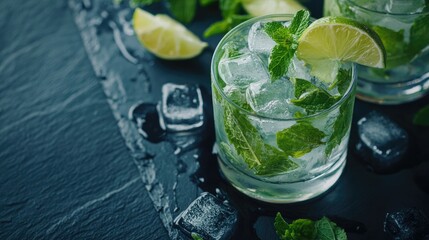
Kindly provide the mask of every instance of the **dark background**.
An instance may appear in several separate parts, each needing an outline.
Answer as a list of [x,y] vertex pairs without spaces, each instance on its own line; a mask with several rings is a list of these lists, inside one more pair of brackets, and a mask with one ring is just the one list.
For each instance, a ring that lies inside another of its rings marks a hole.
[[[127,149],[98,80],[89,61],[70,10],[65,1],[37,1],[8,0],[0,2],[0,226],[0,239],[168,239],[168,234],[163,226]],[[429,96],[414,102],[397,106],[379,106],[359,101],[356,102],[349,156],[345,171],[337,184],[327,193],[317,199],[304,203],[288,205],[270,205],[251,200],[221,184],[231,196],[233,204],[242,205],[240,227],[234,237],[241,238],[240,231],[247,238],[253,233],[264,239],[275,239],[272,226],[274,213],[280,210],[287,218],[336,216],[365,224],[366,233],[349,233],[350,239],[390,239],[382,232],[385,213],[409,207],[418,207],[429,214],[428,173],[429,129],[411,125],[412,115],[420,108],[429,102]],[[377,174],[368,170],[355,154],[353,148],[356,142],[356,121],[372,110],[378,110],[392,118],[409,133],[412,139],[412,152],[406,157],[407,167],[389,174]],[[206,93],[209,92],[209,69],[206,63],[210,61],[211,53],[206,52],[194,61],[203,61],[205,67],[198,74],[206,76],[202,79],[195,79],[191,81],[201,81]],[[178,66],[155,60],[154,71],[162,78],[163,70]],[[206,25],[191,24],[191,29],[199,34],[212,20],[198,15],[196,20],[207,21]],[[321,16],[321,2],[315,0],[309,7],[315,17]],[[216,45],[217,38],[209,41],[212,48]],[[154,89],[159,88],[160,83],[154,83]]]

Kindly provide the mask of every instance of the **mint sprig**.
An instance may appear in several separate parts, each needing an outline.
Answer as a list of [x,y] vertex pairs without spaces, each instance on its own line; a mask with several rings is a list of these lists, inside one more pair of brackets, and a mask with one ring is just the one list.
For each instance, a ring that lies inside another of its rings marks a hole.
[[334,222],[330,221],[327,217],[323,217],[322,219],[315,221],[308,219],[298,219],[289,224],[284,220],[280,213],[277,213],[274,224],[275,229],[277,234],[281,240],[342,240],[347,240],[347,236],[344,230],[336,225]]
[[342,140],[349,130],[353,112],[354,99],[351,94],[345,102],[343,102],[339,110],[339,114],[333,125],[333,132],[327,142],[325,152],[326,156],[329,156],[334,148],[340,144]]
[[224,103],[224,121],[225,131],[229,141],[234,147],[238,155],[242,157],[242,158],[249,168],[254,170],[257,175],[272,176],[292,170],[299,166],[291,160],[290,160],[288,155],[282,151],[272,146],[265,143],[264,142],[258,131],[247,118],[247,116],[231,106],[227,103]]
[[307,122],[299,122],[294,125],[290,127],[276,133],[276,139],[278,147],[284,151],[285,153],[294,157],[300,157],[309,152],[313,149],[323,144],[322,140],[325,136],[324,132],[321,131],[313,126]]
[[269,60],[269,64],[268,68],[272,82],[278,79],[286,74],[290,63],[295,53],[298,46],[298,40],[304,30],[308,27],[310,18],[310,13],[306,10],[299,10],[295,15],[291,22],[289,28],[278,22],[273,22],[267,23],[264,29],[267,34],[277,43],[270,54]]

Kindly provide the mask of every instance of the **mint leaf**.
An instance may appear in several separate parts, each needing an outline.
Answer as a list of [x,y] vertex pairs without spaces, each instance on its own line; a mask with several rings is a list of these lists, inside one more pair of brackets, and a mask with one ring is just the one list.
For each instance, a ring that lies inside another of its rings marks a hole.
[[347,236],[344,230],[337,226],[334,222],[330,221],[327,217],[323,217],[322,219],[318,220],[315,224],[317,238],[321,240],[346,240]]
[[286,73],[292,58],[294,54],[294,52],[293,47],[296,51],[296,46],[291,46],[275,45],[270,55],[269,61],[269,65],[268,67],[272,82],[273,81],[277,79],[278,79]]
[[297,78],[295,80],[295,88],[294,95],[297,99],[301,97],[304,93],[312,91],[318,88],[310,82],[306,80]]
[[302,9],[297,12],[292,20],[290,27],[289,25],[290,32],[294,34],[297,38],[296,39],[300,38],[299,37],[308,26],[309,25],[310,15],[309,11]]
[[307,122],[299,122],[294,125],[290,127],[276,133],[276,140],[278,147],[284,151],[285,153],[294,157],[299,157],[309,152],[323,143],[321,140],[325,137],[324,133]]
[[199,234],[195,233],[191,233],[191,236],[193,240],[204,240]]
[[174,17],[180,21],[186,23],[188,23],[192,21],[195,15],[197,3],[197,0],[168,0],[168,7]]
[[236,152],[241,156],[250,169],[253,169],[257,175],[268,175],[266,176],[274,175],[292,170],[297,168],[297,164],[290,160],[286,154],[274,147],[264,143],[257,129],[251,124],[246,115],[242,114],[239,110],[235,109],[226,102],[224,106],[224,121],[225,131],[229,141],[235,148]]
[[282,236],[284,235],[286,231],[289,227],[288,223],[285,221],[279,212],[278,211],[275,218],[274,225],[275,229],[278,236]]
[[405,42],[404,37],[404,30],[396,31],[390,29],[385,27],[377,26],[373,26],[372,28],[380,37],[385,48],[386,52],[387,68],[391,68],[408,62],[414,57],[415,53],[410,52],[410,46]]
[[203,6],[207,6],[218,1],[219,0],[199,0],[200,5]]
[[253,111],[249,104],[247,103],[245,95],[245,92],[235,87],[228,86],[224,88],[224,92],[225,94],[229,99],[240,107],[244,109],[249,111]]
[[329,156],[334,148],[341,143],[341,141],[347,133],[349,130],[352,118],[353,112],[353,107],[354,101],[353,94],[352,94],[344,101],[340,107],[338,116],[334,123],[333,127],[333,131],[329,139],[328,139],[325,151],[326,156]]
[[210,37],[214,35],[226,33],[234,27],[243,22],[251,18],[251,16],[249,15],[238,15],[234,14],[222,20],[212,24],[207,28],[203,34],[204,37],[206,38]]
[[429,105],[427,105],[419,110],[414,116],[413,120],[413,124],[423,126],[429,126]]
[[289,223],[289,229],[286,230],[285,234],[283,239],[300,240],[314,240],[316,235],[315,229],[315,225],[314,221],[307,219],[296,219],[298,220],[294,220],[290,225]]
[[279,22],[271,22],[266,24],[264,30],[277,44],[272,50],[270,54],[268,67],[272,82],[278,79],[282,76],[286,74],[291,60],[295,53],[298,45],[297,40],[308,25],[309,21],[309,12],[306,10],[301,10],[297,12],[292,20],[290,28],[285,27]]
[[338,91],[342,97],[345,94],[349,87],[351,81],[352,75],[351,69],[339,69],[338,72],[336,79],[329,87],[329,89],[335,89],[333,88],[337,87]]
[[322,110],[327,109],[337,102],[338,101],[340,97],[331,96],[331,95],[324,90],[316,87],[316,89],[301,95],[299,99],[292,99],[291,102],[295,104],[297,106],[304,108],[308,114],[312,114]]
[[135,5],[140,5],[144,6],[153,4],[154,3],[162,1],[160,0],[132,0],[131,3]]
[[278,44],[284,46],[286,46],[292,42],[290,41],[294,38],[293,37],[288,28],[284,26],[279,22],[269,22],[264,25],[264,31]]
[[207,38],[211,36],[224,33],[229,31],[232,27],[231,23],[229,19],[225,19],[220,21],[219,21],[212,24],[204,31],[203,35],[206,39]]
[[[429,33],[428,35],[429,29],[429,15],[426,14],[416,19],[413,24],[410,31],[410,43],[411,49],[413,54],[417,54],[427,46],[429,45]],[[429,6],[428,4],[427,7]]]
[[276,218],[275,216],[274,226],[277,234],[281,240],[347,240],[347,236],[344,230],[336,225],[336,224],[325,217],[317,221],[313,221],[309,219],[298,219],[289,224],[284,220],[280,213],[277,213]]
[[220,0],[220,9],[223,17],[226,18],[227,18],[237,13],[240,7],[241,1],[242,0]]

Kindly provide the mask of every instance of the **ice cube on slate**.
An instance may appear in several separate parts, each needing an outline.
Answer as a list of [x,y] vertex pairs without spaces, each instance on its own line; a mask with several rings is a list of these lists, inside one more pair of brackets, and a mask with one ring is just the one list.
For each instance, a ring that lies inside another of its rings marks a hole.
[[218,66],[218,70],[219,74],[223,81],[229,85],[233,85],[242,88],[246,88],[251,83],[261,81],[268,81],[269,75],[267,69],[263,64],[261,60],[256,54],[247,53],[233,58],[225,58],[220,61]]
[[163,124],[168,131],[183,131],[190,130],[202,126],[204,120],[202,95],[199,87],[195,84],[188,84],[182,85],[170,83],[162,85],[162,98],[161,107]]
[[262,82],[252,83],[248,88],[246,92],[246,98],[248,103],[255,112],[262,115],[272,117],[284,118],[291,117],[291,113],[289,108],[290,104],[290,100],[293,96],[294,89],[292,83],[287,79],[281,79],[272,83],[270,82]]
[[389,171],[399,166],[403,157],[407,151],[409,142],[409,138],[407,132],[386,116],[380,113],[373,111],[358,121],[358,127],[359,141],[356,147],[357,153],[374,168],[375,171]]
[[420,210],[415,208],[408,208],[400,211],[386,214],[384,225],[384,231],[392,235],[394,239],[403,240],[408,240],[429,239],[429,220],[427,216]]
[[252,25],[252,26],[249,31],[248,38],[248,46],[249,50],[255,53],[263,54],[268,56],[270,53],[272,49],[276,44],[269,35],[265,32],[264,28],[264,24],[261,22],[257,22]]
[[188,208],[179,214],[174,221],[175,225],[187,234],[196,233],[204,239],[217,240],[224,239],[228,239],[233,233],[238,220],[238,216],[237,211],[208,192],[204,192],[188,206]]

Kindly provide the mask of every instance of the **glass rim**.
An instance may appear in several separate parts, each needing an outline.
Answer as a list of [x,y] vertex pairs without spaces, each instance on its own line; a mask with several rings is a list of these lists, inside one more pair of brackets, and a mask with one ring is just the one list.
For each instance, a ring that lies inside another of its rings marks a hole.
[[414,16],[425,15],[429,14],[429,6],[425,7],[424,10],[425,11],[420,12],[402,13],[395,13],[384,11],[371,9],[367,7],[363,6],[359,4],[354,0],[345,0],[349,3],[356,7],[369,12],[386,15],[397,16]]
[[[211,66],[212,83],[216,89],[225,100],[232,106],[237,109],[242,113],[261,119],[279,121],[293,121],[309,119],[315,118],[321,115],[328,113],[332,111],[342,104],[352,93],[357,81],[357,72],[355,63],[350,62],[352,72],[351,77],[351,82],[347,90],[341,98],[334,104],[328,108],[316,113],[304,116],[298,117],[289,117],[285,118],[277,117],[271,117],[247,110],[241,107],[230,99],[224,92],[219,85],[218,80],[218,70],[216,65],[215,67],[215,60],[219,52],[221,47],[224,46],[226,41],[235,33],[244,26],[256,22],[260,20],[278,18],[285,18],[289,17],[291,18],[295,15],[291,14],[272,14],[253,18],[243,22],[236,26],[227,33],[220,41],[215,49],[212,57]],[[313,17],[310,21],[314,21]]]

